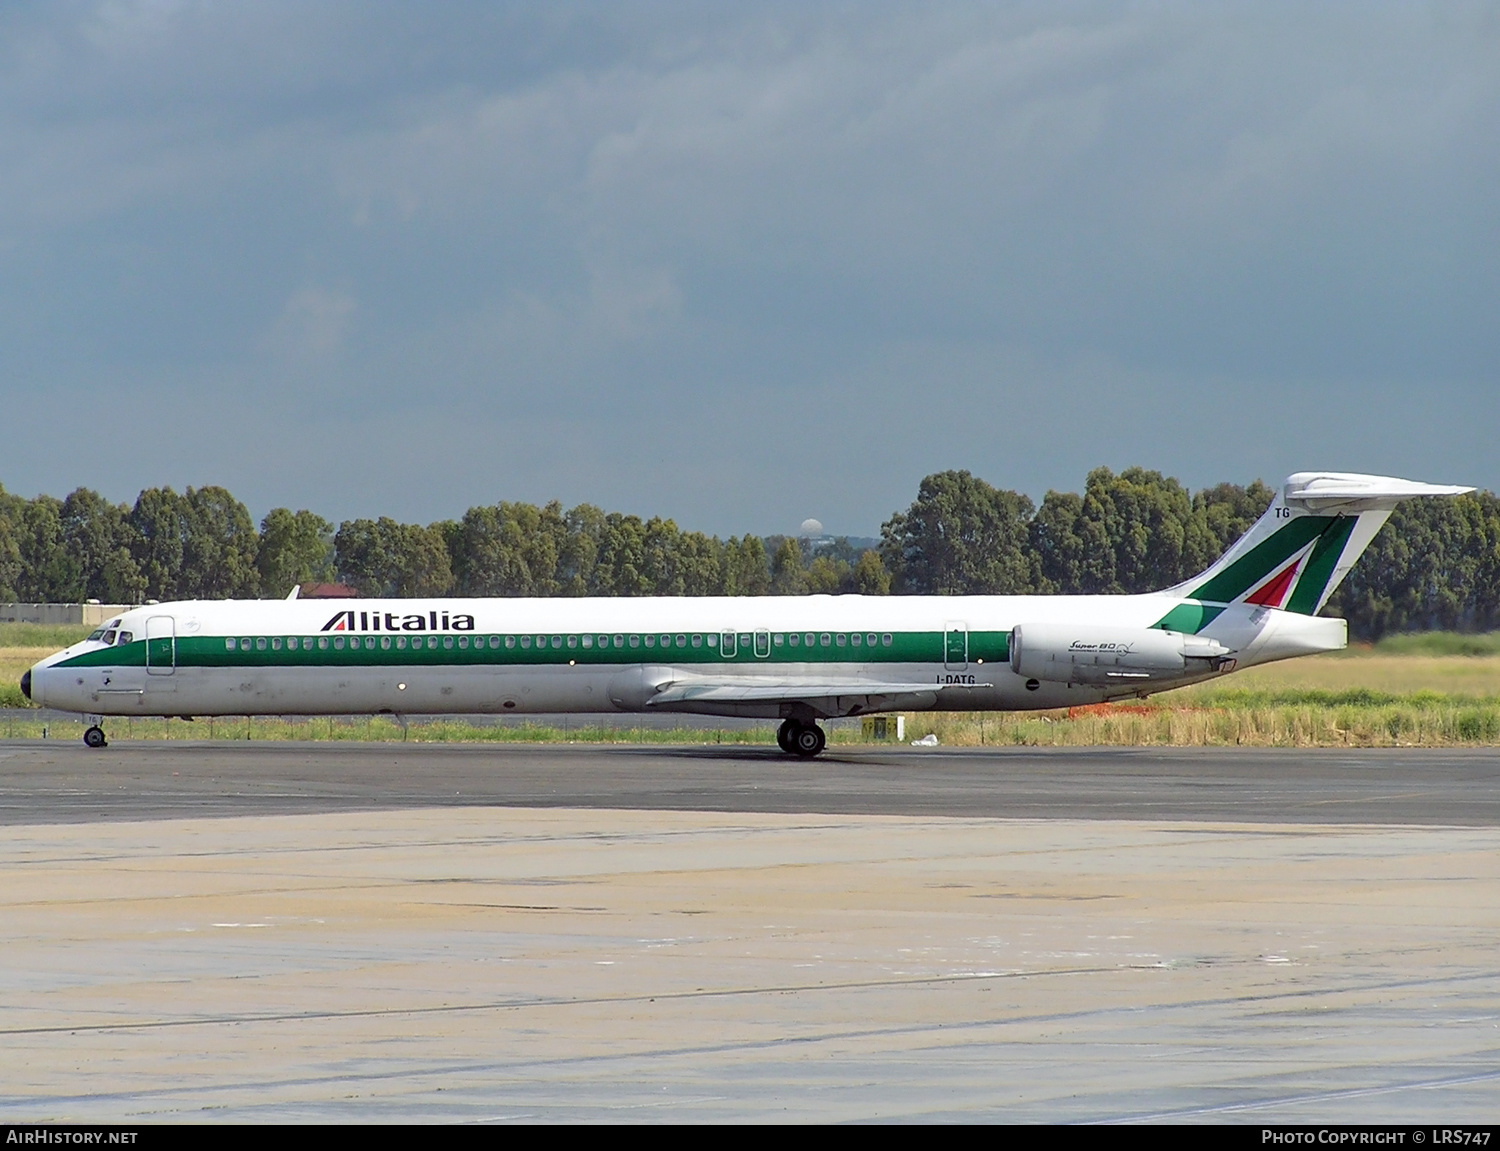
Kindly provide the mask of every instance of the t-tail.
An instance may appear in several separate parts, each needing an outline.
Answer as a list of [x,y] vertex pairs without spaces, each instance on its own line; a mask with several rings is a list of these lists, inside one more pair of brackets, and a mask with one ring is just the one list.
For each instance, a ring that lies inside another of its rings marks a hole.
[[1455,496],[1475,490],[1471,487],[1429,484],[1382,476],[1326,472],[1303,472],[1289,476],[1262,517],[1209,569],[1164,593],[1182,599],[1155,626],[1194,635],[1235,605],[1281,610],[1305,616],[1317,615],[1400,501],[1414,497]]

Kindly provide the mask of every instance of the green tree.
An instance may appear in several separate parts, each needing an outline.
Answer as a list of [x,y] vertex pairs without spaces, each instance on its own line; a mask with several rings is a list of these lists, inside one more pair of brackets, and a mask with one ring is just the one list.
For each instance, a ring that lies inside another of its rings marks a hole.
[[684,532],[679,535],[678,543],[679,557],[678,564],[684,594],[690,596],[707,596],[720,594],[724,580],[725,548],[718,539],[699,532]]
[[1034,590],[1039,578],[1038,564],[1028,546],[1027,533],[1034,505],[1024,494],[994,488],[966,471],[950,471],[927,476],[919,486],[918,497],[906,512],[896,514],[882,526],[882,558],[893,577],[893,589],[906,593],[973,594],[1017,594]]
[[860,554],[849,579],[848,590],[856,594],[869,595],[886,595],[890,593],[892,581],[881,560],[879,553],[874,549],[868,549]]
[[20,559],[20,569],[16,589],[17,598],[25,602],[75,602],[81,598],[82,588],[78,573],[64,546],[61,519],[61,501],[44,495],[27,502],[21,513],[17,542]]
[[679,596],[688,594],[686,576],[682,564],[681,533],[673,520],[653,517],[644,524],[643,543],[643,573],[651,589],[650,595]]
[[414,597],[443,595],[451,590],[454,582],[449,555],[442,531],[434,527],[400,523],[386,516],[378,520],[360,519],[342,523],[335,536],[335,561],[341,580],[355,587],[364,595],[379,597]]
[[1211,541],[1211,554],[1204,558],[1199,566],[1184,574],[1182,578],[1187,578],[1205,568],[1226,551],[1268,508],[1274,496],[1273,490],[1258,479],[1244,487],[1229,483],[1221,483],[1194,493],[1192,502],[1195,514],[1201,514]]
[[818,554],[813,558],[806,571],[806,588],[810,594],[838,594],[846,589],[846,585],[852,575],[852,567],[847,561],[824,554]]
[[763,541],[758,537],[748,534],[742,537],[731,537],[724,546],[723,594],[756,596],[768,594],[770,587],[770,569]]
[[20,538],[26,500],[7,494],[0,484],[0,600],[15,601],[21,577],[21,563]]
[[145,585],[132,553],[133,534],[129,519],[129,508],[111,503],[92,490],[79,488],[65,498],[58,512],[63,545],[76,580],[73,599],[97,598],[105,602],[132,602],[140,598]]
[[559,561],[566,544],[567,529],[559,503],[554,502],[541,509],[529,504],[501,502],[495,505],[469,508],[453,535],[452,566],[455,585],[460,594],[484,596],[550,596],[561,590],[558,578]]
[[259,574],[256,564],[259,539],[248,510],[225,489],[216,485],[196,489],[188,487],[182,500],[183,526],[182,570],[179,579],[179,596],[200,599],[252,598],[259,594]]
[[189,512],[185,500],[169,487],[146,489],[140,492],[129,517],[132,536],[134,559],[144,583],[146,597],[163,601],[184,598],[179,592],[184,561],[184,546]]
[[600,528],[596,548],[591,594],[606,596],[642,596],[651,594],[652,588],[645,572],[645,525],[638,516],[609,512]]
[[1343,615],[1349,622],[1351,634],[1357,639],[1376,640],[1389,633],[1428,629],[1487,630],[1500,624],[1500,498],[1485,492],[1446,500],[1413,500],[1400,504],[1329,602],[1326,614]]
[[305,509],[293,513],[288,508],[275,508],[262,520],[256,561],[262,593],[275,598],[284,598],[296,586],[333,581],[336,575],[333,542],[333,527],[327,520]]
[[808,575],[804,564],[802,551],[796,539],[784,536],[776,546],[771,563],[771,575],[770,592],[775,595],[801,595],[809,592]]

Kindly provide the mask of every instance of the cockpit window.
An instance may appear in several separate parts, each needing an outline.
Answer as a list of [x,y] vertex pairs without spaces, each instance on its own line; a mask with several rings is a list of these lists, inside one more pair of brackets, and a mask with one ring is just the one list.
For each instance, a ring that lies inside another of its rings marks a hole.
[[114,644],[118,633],[114,630],[109,630],[103,638],[103,642],[110,645]]
[[86,637],[86,641],[97,641],[102,639],[105,633],[106,629],[102,627],[92,632]]
[[130,644],[133,640],[133,633],[127,631],[123,631],[119,633],[118,644]]

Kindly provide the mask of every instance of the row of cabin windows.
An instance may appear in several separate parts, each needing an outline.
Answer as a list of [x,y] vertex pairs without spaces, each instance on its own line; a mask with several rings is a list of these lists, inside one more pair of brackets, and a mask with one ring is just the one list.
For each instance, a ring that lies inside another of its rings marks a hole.
[[[684,634],[583,635],[457,636],[393,636],[246,637],[225,639],[226,650],[299,650],[358,649],[376,650],[437,649],[440,643],[444,649],[497,649],[501,647],[526,649],[627,648],[656,648],[659,642],[661,648],[718,647],[718,634]],[[891,646],[894,637],[889,633],[775,633],[771,640],[776,647]],[[751,647],[752,634],[738,634],[738,645]],[[726,641],[733,641],[736,633],[725,633]]]

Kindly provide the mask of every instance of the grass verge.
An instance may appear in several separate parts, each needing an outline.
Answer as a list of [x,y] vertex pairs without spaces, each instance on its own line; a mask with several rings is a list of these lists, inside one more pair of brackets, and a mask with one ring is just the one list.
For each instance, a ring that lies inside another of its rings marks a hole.
[[[1437,747],[1488,746],[1500,743],[1500,700],[1456,700],[1427,693],[1395,700],[1349,693],[1341,702],[1262,701],[1250,693],[1215,706],[1173,706],[1155,703],[1095,705],[1048,713],[925,713],[907,716],[906,735],[909,740],[935,734],[943,746],[1057,746]],[[250,741],[265,740],[359,741],[437,743],[612,743],[646,745],[770,745],[775,741],[771,727],[745,730],[632,728],[601,724],[484,726],[443,720],[411,724],[406,731],[390,718],[225,718],[188,722],[157,719],[112,719],[105,723],[111,739]],[[80,739],[85,726],[82,721],[43,722],[22,716],[0,719],[0,737],[19,739]],[[860,729],[848,726],[829,730],[830,746],[865,745]]]

